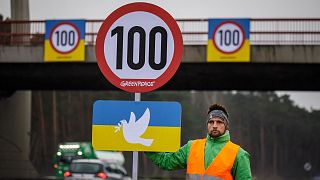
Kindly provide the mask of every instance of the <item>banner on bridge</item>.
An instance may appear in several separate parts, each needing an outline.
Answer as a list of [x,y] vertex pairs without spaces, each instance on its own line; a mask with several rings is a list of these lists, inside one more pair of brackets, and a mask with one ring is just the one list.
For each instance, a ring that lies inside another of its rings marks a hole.
[[207,62],[250,62],[250,20],[248,19],[208,19],[209,28],[208,33],[207,56]]
[[44,50],[44,62],[67,62],[80,61],[84,61],[85,57],[85,20],[47,20],[45,26],[46,28]]

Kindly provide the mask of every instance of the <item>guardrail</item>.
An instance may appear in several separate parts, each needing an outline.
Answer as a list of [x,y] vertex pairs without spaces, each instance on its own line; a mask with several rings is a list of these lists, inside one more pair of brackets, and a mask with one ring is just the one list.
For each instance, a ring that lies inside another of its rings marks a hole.
[[[250,19],[250,40],[252,45],[320,45],[320,19]],[[45,21],[38,20],[36,21],[4,21],[0,22],[0,44],[5,45],[36,45],[43,44],[45,31]],[[182,33],[185,46],[186,45],[203,45],[207,44],[208,36],[208,19],[176,19]],[[95,40],[99,29],[103,21],[104,20],[86,20],[86,30],[85,39],[86,45],[95,45]]]

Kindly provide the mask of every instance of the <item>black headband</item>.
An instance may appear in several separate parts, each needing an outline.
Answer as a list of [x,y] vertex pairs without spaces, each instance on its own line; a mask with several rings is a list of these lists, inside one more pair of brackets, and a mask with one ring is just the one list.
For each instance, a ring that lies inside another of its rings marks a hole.
[[216,117],[220,118],[221,119],[227,124],[229,124],[229,121],[227,116],[223,111],[219,110],[213,110],[209,112],[207,117],[207,121],[208,121],[213,118]]

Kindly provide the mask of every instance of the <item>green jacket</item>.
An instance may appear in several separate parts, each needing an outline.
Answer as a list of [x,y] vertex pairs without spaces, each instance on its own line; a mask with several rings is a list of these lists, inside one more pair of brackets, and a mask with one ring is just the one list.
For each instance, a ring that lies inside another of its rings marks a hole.
[[[165,153],[147,152],[145,153],[155,164],[161,168],[166,170],[185,169],[187,166],[188,158],[192,140],[191,140],[176,152],[170,153]],[[241,147],[238,152],[231,171],[232,176],[236,180],[245,180],[252,179],[251,175],[250,164],[250,155],[244,150]],[[226,143],[230,140],[230,135],[228,130],[225,134],[217,138],[213,138],[208,135],[206,139],[205,154],[204,153],[205,159],[205,168],[207,168]]]

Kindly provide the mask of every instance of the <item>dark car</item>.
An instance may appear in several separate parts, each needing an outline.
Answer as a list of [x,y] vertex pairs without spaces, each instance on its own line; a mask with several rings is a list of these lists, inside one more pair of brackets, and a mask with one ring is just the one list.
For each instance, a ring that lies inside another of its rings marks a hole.
[[64,177],[66,180],[70,180],[93,179],[101,180],[102,179],[109,179],[107,175],[106,168],[104,164],[101,160],[95,159],[80,159],[78,160],[73,160],[70,165],[69,170],[64,173]]
[[80,159],[76,160],[73,160],[70,165],[69,170],[70,171],[65,172],[64,175],[65,180],[79,180],[83,179],[89,180],[87,179],[99,180],[103,179],[114,180],[131,180],[131,179],[127,174],[126,170],[125,169],[122,165],[114,163],[106,163],[98,159]]

